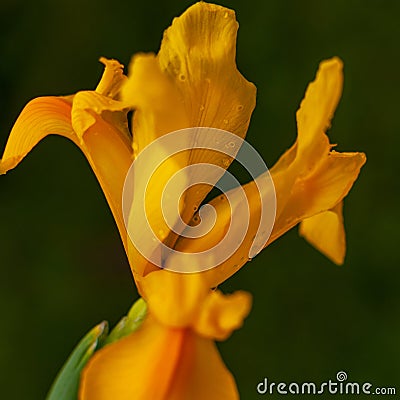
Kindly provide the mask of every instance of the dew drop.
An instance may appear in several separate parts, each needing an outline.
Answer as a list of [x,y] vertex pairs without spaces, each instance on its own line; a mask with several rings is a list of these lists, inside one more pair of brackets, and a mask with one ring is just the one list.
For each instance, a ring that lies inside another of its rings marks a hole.
[[181,81],[185,81],[186,80],[186,76],[184,74],[180,74],[179,77],[179,78]]
[[202,105],[200,107],[200,111],[204,111],[205,107],[206,106]]
[[224,124],[228,124],[229,123],[228,119],[224,119],[223,122]]
[[225,167],[228,167],[230,163],[230,160],[228,158],[224,158],[222,161],[222,165]]
[[242,111],[244,107],[243,108],[243,104],[242,106],[241,104],[237,106],[237,111]]

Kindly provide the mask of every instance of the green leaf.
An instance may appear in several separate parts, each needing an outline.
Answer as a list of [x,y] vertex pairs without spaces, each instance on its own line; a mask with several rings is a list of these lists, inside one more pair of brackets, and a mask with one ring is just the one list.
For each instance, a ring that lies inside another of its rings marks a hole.
[[96,351],[104,340],[108,332],[108,323],[104,321],[89,331],[86,335],[79,343],[73,351],[64,365],[58,374],[45,400],[77,400],[80,378],[81,371],[95,351]]
[[101,345],[104,346],[112,343],[117,341],[135,331],[139,328],[143,321],[146,315],[147,311],[147,305],[145,301],[141,298],[135,302],[129,311],[127,315],[122,318],[110,333],[109,335]]

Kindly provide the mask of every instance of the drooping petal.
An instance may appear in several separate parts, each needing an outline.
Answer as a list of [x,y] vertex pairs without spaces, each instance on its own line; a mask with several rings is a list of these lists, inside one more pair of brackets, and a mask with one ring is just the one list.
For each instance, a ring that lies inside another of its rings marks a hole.
[[129,134],[126,115],[128,110],[124,104],[92,91],[83,91],[75,94],[71,113],[72,125],[79,140],[79,145],[89,162],[102,188],[104,194],[108,202],[119,230],[125,249],[127,249],[127,234],[123,218],[122,201],[122,193],[126,175],[132,162],[132,153],[131,140]]
[[323,254],[335,263],[339,265],[343,264],[346,251],[346,247],[345,232],[343,222],[343,216],[342,211],[343,203],[341,202],[331,210],[320,213],[309,218],[304,219],[300,224],[298,233]]
[[183,343],[181,355],[172,385],[165,400],[216,400],[227,399],[231,400],[240,399],[234,378],[225,365],[214,342],[210,340],[197,335],[193,332],[188,332]]
[[120,340],[97,351],[86,366],[82,373],[79,394],[79,400],[107,400],[114,398],[121,400],[188,400],[202,400],[239,399],[234,378],[225,366],[215,345],[211,340],[200,337],[190,330],[165,328],[149,316],[139,330]]
[[30,101],[24,108],[20,114],[12,129],[4,151],[3,156],[0,162],[0,173],[3,174],[9,170],[15,168],[24,157],[45,137],[50,134],[57,134],[66,137],[78,145],[78,139],[71,125],[71,104],[65,99],[54,97],[41,97]]
[[94,354],[82,372],[79,394],[79,400],[108,400],[114,398],[120,400],[165,400],[169,399],[168,392],[174,383],[174,378],[182,352],[182,347],[187,331],[180,329],[170,329],[161,325],[149,315],[138,330],[126,337],[116,342],[106,346]]
[[120,231],[125,247],[126,245],[126,232],[123,221],[121,200],[124,180],[132,159],[132,150],[127,125],[126,114],[128,110],[124,104],[108,96],[117,97],[117,91],[123,82],[122,67],[117,61],[102,59],[106,66],[103,77],[98,87],[98,92],[91,91],[81,92],[73,96],[63,97],[43,97],[34,99],[27,104],[16,121],[10,135],[0,163],[0,173],[5,173],[16,166],[32,149],[36,144],[49,134],[56,134],[66,137],[74,142],[81,150],[88,160],[104,192]]

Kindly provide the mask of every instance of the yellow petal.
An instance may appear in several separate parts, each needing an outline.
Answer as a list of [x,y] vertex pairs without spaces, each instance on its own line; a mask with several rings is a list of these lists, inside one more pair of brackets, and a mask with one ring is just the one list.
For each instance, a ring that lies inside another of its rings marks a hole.
[[247,316],[250,311],[251,305],[251,296],[248,292],[238,291],[230,295],[224,295],[219,291],[213,291],[207,298],[199,313],[193,326],[195,331],[200,335],[211,339],[222,340],[226,340],[233,331],[241,327],[243,323],[243,319]]
[[[73,141],[82,151],[88,160],[104,192],[120,231],[125,246],[126,248],[126,230],[123,222],[122,203],[122,190],[126,174],[131,163],[132,151],[127,124],[126,114],[128,110],[124,104],[96,92],[85,91],[76,95],[62,98],[52,97],[44,97],[35,99],[29,102],[19,116],[10,134],[0,165],[0,173],[4,173],[13,168],[28,154],[37,143],[49,134],[56,134],[64,136]],[[107,93],[115,97],[117,89],[123,80],[121,65],[115,61],[103,60],[106,64],[106,69],[98,89],[101,92]]]
[[343,224],[343,216],[342,211],[343,203],[341,202],[331,210],[320,213],[312,217],[304,219],[300,224],[299,233],[311,244],[323,254],[335,263],[339,265],[343,265],[346,249],[345,232]]
[[124,104],[93,91],[83,91],[76,94],[74,98],[71,115],[72,125],[80,142],[80,146],[98,179],[113,214],[121,235],[125,247],[127,250],[127,234],[123,218],[122,201],[122,193],[126,175],[132,162],[132,153],[131,140],[128,128],[126,115],[128,110]]
[[148,274],[143,280],[143,288],[150,312],[163,324],[172,327],[182,327],[189,326],[195,319],[206,297],[209,293],[209,287],[205,285],[202,277],[198,274],[184,274],[172,272],[165,270],[159,270]]
[[[187,254],[205,252],[212,249],[207,258],[203,258],[201,254],[197,259],[199,264],[194,266],[199,270],[205,270],[202,274],[203,278],[207,281],[210,287],[215,287],[239,270],[253,256],[251,250],[256,242],[263,242],[263,238],[268,235],[268,229],[272,227],[274,213],[274,209],[269,210],[263,209],[264,217],[267,215],[265,227],[260,226],[262,206],[267,207],[274,203],[273,199],[275,195],[273,188],[269,183],[269,174],[264,174],[248,184],[227,192],[225,196],[218,196],[208,203],[215,209],[216,219],[213,229],[204,235],[194,239],[188,238],[185,231],[176,243],[176,250],[180,252],[170,258],[166,264],[167,267],[173,267],[175,263],[182,263]],[[217,245],[228,238],[227,234],[232,233],[233,242],[228,241],[226,245],[232,254],[221,263],[215,262],[220,256]],[[258,184],[262,181],[266,182],[263,187],[264,191],[260,192]],[[244,210],[249,209],[248,222]],[[235,229],[241,230],[242,236],[236,234]],[[243,188],[245,196],[238,196]],[[228,197],[234,201],[227,201]]]
[[[134,56],[130,66],[128,82],[123,86],[123,99],[135,109],[133,123],[134,149],[136,155],[147,145],[157,138],[167,133],[187,127],[211,127],[227,130],[241,137],[245,136],[255,103],[255,87],[240,74],[235,63],[236,34],[238,25],[233,11],[214,5],[200,2],[191,7],[180,17],[175,19],[171,27],[165,33],[158,56],[150,54]],[[161,191],[163,185],[176,171],[184,166],[201,162],[215,164],[223,168],[227,168],[232,159],[219,152],[201,149],[181,154],[176,164],[177,168],[164,168],[164,177],[158,183],[161,188],[152,195],[153,199],[146,204],[148,210],[150,226],[154,226],[168,236],[160,239],[172,248],[177,238],[159,219],[162,214],[157,193]],[[200,184],[189,188],[182,198],[183,206],[181,217],[185,224],[191,219],[195,211],[210,189],[209,185]],[[130,259],[140,277],[154,269],[133,247],[130,252]],[[141,226],[137,224],[132,229],[142,230]],[[210,131],[209,140],[214,140]],[[188,182],[192,183],[189,176]],[[215,182],[220,178],[216,177]]]
[[94,354],[82,372],[79,393],[79,400],[108,400],[114,398],[120,400],[167,400],[170,387],[175,384],[174,376],[179,365],[179,360],[181,356],[183,343],[187,334],[184,330],[177,330],[166,328],[155,321],[149,315],[139,329],[130,335],[112,344],[108,345]]
[[306,178],[297,180],[292,189],[290,197],[275,223],[269,243],[276,239],[293,227],[302,220],[331,209],[344,199],[350,190],[366,160],[365,153],[340,153],[333,151],[319,164],[319,168]]
[[328,139],[324,132],[330,127],[330,123],[340,98],[342,92],[343,80],[343,75],[342,71],[343,67],[341,60],[336,57],[322,62],[321,62],[314,82],[310,83],[308,87],[304,98],[296,115],[298,132],[296,162],[297,164],[301,163],[301,171],[298,173],[306,173],[314,167],[322,157],[328,153],[330,148]]
[[14,125],[7,142],[0,164],[0,173],[3,174],[17,165],[32,149],[36,144],[49,134],[57,134],[66,137],[74,142],[78,145],[78,139],[72,128],[70,119],[71,107],[70,103],[62,98],[52,97],[41,97],[31,101],[25,106]]
[[330,123],[342,92],[343,81],[342,64],[340,59],[336,57],[321,62],[315,80],[308,85],[305,96],[296,114],[298,133],[297,139],[294,145],[282,155],[278,161],[271,169],[271,173],[274,178],[277,200],[277,218],[281,214],[290,198],[294,183],[299,179],[309,174],[328,156],[330,149],[329,139],[325,133],[326,129],[330,127]]
[[120,133],[115,127],[107,122],[99,116],[95,117],[96,122],[90,128],[86,130],[80,145],[81,148],[89,162],[101,186],[112,212],[120,233],[125,248],[127,248],[127,234],[123,218],[122,201],[122,193],[126,175],[131,164],[132,156],[132,150],[125,138]]
[[255,87],[244,78],[238,71],[235,63],[236,49],[236,37],[238,26],[233,11],[217,5],[199,2],[189,8],[178,18],[174,19],[172,26],[165,31],[158,57],[160,66],[179,89],[183,99],[186,111],[189,117],[190,126],[203,126],[224,129],[243,137],[246,133],[251,115],[255,105]]
[[133,57],[129,67],[128,79],[122,89],[122,95],[123,101],[129,104],[135,110],[133,122],[133,139],[135,154],[139,153],[150,143],[157,138],[167,133],[190,126],[189,122],[179,90],[174,83],[161,69],[158,60],[154,54],[138,54]]
[[232,400],[239,399],[239,395],[237,389],[234,378],[225,365],[214,342],[208,339],[199,336],[190,331],[186,336],[183,342],[182,351],[174,378],[167,396],[164,400],[219,400],[226,399]]
[[121,400],[188,400],[202,400],[239,399],[233,376],[229,372],[223,362],[214,343],[207,339],[199,337],[189,330],[165,328],[149,316],[141,327],[135,332],[119,341],[107,346],[95,353],[82,372],[79,394],[79,400],[107,400],[114,398]]
[[[256,89],[254,85],[246,80],[238,70],[235,62],[236,52],[236,41],[238,26],[234,11],[214,4],[198,2],[186,10],[179,18],[175,18],[171,27],[165,31],[158,57],[159,63],[161,68],[179,90],[189,122],[189,126],[194,127],[201,126],[222,129],[244,138],[246,134],[255,103]],[[193,209],[198,207],[211,188],[209,185],[198,185],[188,190],[185,197],[186,208],[182,217],[185,222],[189,221],[194,213]],[[204,163],[215,164],[224,168],[228,167],[232,159],[217,152],[204,150],[191,151],[189,164]]]

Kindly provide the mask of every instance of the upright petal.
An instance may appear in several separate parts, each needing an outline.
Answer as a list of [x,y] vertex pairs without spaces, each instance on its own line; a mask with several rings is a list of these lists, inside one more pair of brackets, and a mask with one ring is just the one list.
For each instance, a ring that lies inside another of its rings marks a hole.
[[[166,30],[158,55],[136,55],[131,62],[128,82],[123,86],[123,99],[135,109],[133,123],[134,149],[136,154],[155,139],[167,133],[189,127],[209,127],[227,130],[241,137],[245,136],[255,103],[255,87],[244,78],[237,69],[235,59],[236,36],[238,25],[233,11],[211,4],[201,2],[192,6],[180,17],[175,19],[171,27]],[[159,182],[160,187],[178,170],[187,165],[201,162],[215,164],[225,169],[229,166],[231,159],[220,152],[200,149],[196,149],[180,155],[170,169],[164,168],[164,177]],[[182,220],[187,223],[210,189],[210,185],[198,184],[188,189],[183,196],[181,213]],[[154,200],[148,202],[149,223],[167,236],[159,238],[166,244],[173,248],[178,235],[172,232],[158,220],[162,214],[157,196],[153,195]],[[130,258],[139,278],[154,269],[133,247],[130,252]],[[187,181],[192,183],[193,178],[189,176]],[[131,228],[141,230],[138,225]],[[211,132],[208,140],[213,140]]]
[[343,81],[343,66],[342,62],[339,58],[335,57],[321,62],[315,80],[309,84],[304,98],[296,115],[298,132],[296,162],[301,165],[302,172],[305,173],[316,167],[318,160],[323,158],[330,150],[329,140],[325,133],[330,127],[330,123],[342,93]]
[[[170,28],[165,31],[158,57],[160,67],[173,82],[180,92],[190,127],[210,127],[226,130],[244,138],[246,134],[252,113],[255,106],[256,88],[241,75],[236,66],[236,41],[238,26],[234,11],[214,4],[199,2],[187,9],[179,18],[175,18]],[[221,153],[208,150],[195,150],[190,153],[189,164],[204,163],[212,163],[227,169],[232,160]],[[182,217],[187,223],[193,215],[193,207],[197,208],[210,189],[210,185],[198,185],[188,190],[186,197],[186,214]],[[210,141],[214,139],[210,133]]]

